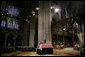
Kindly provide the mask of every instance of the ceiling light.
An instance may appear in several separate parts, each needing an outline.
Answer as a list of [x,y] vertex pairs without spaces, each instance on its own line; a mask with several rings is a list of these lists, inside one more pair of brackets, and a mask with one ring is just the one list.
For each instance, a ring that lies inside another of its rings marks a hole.
[[35,14],[32,15],[35,16]]
[[59,10],[57,7],[55,10],[55,13],[60,11]]
[[32,11],[32,13],[35,13],[35,11]]
[[50,7],[52,9],[55,7],[52,7],[54,6]]
[[36,9],[37,10],[39,10],[38,6]]
[[63,28],[64,31],[66,28]]

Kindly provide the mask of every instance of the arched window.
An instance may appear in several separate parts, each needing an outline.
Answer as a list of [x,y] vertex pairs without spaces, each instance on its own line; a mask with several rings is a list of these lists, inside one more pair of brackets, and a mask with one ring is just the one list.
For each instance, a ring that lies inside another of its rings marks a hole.
[[13,23],[11,22],[13,21],[9,21],[8,26],[8,28],[12,28]]
[[79,28],[79,26],[77,22],[74,22],[73,27],[77,29]]
[[18,23],[16,21],[14,28],[17,29],[18,29]]
[[1,27],[5,27],[6,25],[6,20],[2,20],[1,23]]

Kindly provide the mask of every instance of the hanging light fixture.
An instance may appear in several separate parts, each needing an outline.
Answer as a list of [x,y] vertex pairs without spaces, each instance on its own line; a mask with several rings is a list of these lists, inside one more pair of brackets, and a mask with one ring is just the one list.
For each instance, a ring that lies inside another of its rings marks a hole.
[[55,11],[55,13],[59,12],[59,9],[57,8],[53,11]]
[[36,10],[39,10],[39,7],[36,7]]

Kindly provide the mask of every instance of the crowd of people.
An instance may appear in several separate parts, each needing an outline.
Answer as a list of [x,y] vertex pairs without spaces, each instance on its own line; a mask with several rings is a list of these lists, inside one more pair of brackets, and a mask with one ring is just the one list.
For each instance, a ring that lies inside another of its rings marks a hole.
[[57,45],[55,42],[53,44],[54,48],[59,49],[63,49],[64,48],[64,44],[61,42],[60,44],[60,41]]

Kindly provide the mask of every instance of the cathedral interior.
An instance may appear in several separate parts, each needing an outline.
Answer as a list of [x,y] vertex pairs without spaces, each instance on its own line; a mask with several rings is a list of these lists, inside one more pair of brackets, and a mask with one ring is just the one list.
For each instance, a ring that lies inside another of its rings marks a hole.
[[[39,45],[44,44],[51,44],[53,47],[53,52],[54,53],[48,55],[50,56],[83,56],[84,54],[84,1],[1,1],[1,34],[0,38],[1,48],[1,56],[49,56],[47,55],[49,54],[41,55],[40,53],[40,55],[35,52],[37,52],[36,49],[37,49]],[[66,54],[64,53],[67,52]]]

